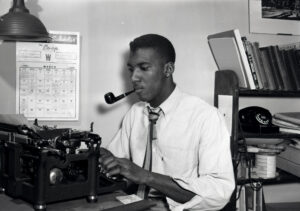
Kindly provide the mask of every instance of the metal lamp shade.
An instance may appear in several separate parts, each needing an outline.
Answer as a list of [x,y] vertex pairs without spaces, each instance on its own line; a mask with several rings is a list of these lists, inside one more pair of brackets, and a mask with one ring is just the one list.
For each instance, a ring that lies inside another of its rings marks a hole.
[[7,14],[3,15],[0,19],[0,40],[17,41],[49,41],[50,39],[49,34],[46,29],[43,23],[36,17],[30,14],[28,9],[25,7],[24,0],[15,0],[12,7]]

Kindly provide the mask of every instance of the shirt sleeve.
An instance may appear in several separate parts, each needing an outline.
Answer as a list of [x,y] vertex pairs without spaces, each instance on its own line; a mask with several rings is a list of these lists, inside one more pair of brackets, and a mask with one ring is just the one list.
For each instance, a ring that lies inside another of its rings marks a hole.
[[198,152],[198,176],[194,177],[178,178],[174,178],[172,179],[183,188],[196,194],[192,199],[184,204],[180,204],[168,198],[168,201],[172,209],[177,211],[185,209],[192,210],[218,210],[223,208],[229,200],[234,189],[235,185],[230,146],[230,138],[222,115],[215,109],[209,114],[200,129],[201,133],[200,138],[200,142]]
[[130,111],[128,111],[123,120],[122,123],[121,127],[106,148],[114,154],[114,156],[118,157],[125,158],[129,159],[130,157],[129,143],[130,125]]

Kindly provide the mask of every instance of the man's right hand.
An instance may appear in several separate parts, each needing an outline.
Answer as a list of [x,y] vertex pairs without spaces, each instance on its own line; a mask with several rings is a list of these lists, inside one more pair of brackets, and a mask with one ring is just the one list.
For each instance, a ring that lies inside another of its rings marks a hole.
[[111,158],[115,156],[108,150],[104,148],[100,147],[100,154],[98,162],[99,162],[100,166],[100,172],[105,174],[107,173],[104,168],[106,168],[103,165],[103,161],[106,160],[106,159],[111,157]]
[[105,156],[113,156],[113,154],[108,150],[104,148],[100,147],[100,157]]
[[108,177],[116,176],[120,175],[137,184],[144,184],[148,178],[149,174],[149,171],[147,171],[135,164],[131,161],[128,159],[115,157],[111,152],[106,149],[102,148],[100,148],[100,152],[99,163],[101,168],[101,172],[105,174]]

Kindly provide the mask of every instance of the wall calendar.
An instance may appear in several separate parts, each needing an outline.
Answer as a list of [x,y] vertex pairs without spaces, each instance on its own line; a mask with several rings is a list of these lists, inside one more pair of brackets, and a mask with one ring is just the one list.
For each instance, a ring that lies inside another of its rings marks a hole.
[[17,71],[16,90],[17,114],[23,114],[30,120],[36,119],[41,120],[78,120],[79,112],[79,75],[80,53],[80,36],[78,32],[65,32],[51,31],[50,35],[52,39],[50,43],[26,42],[17,42],[16,49],[16,65]]

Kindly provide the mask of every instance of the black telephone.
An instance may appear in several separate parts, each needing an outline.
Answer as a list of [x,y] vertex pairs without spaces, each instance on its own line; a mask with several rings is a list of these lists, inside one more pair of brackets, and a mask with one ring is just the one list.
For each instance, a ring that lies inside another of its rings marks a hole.
[[272,124],[272,114],[266,109],[261,107],[255,106],[251,106],[241,109],[239,112],[239,122],[242,130],[246,132],[257,133],[274,133],[279,132],[279,127],[276,126]]

